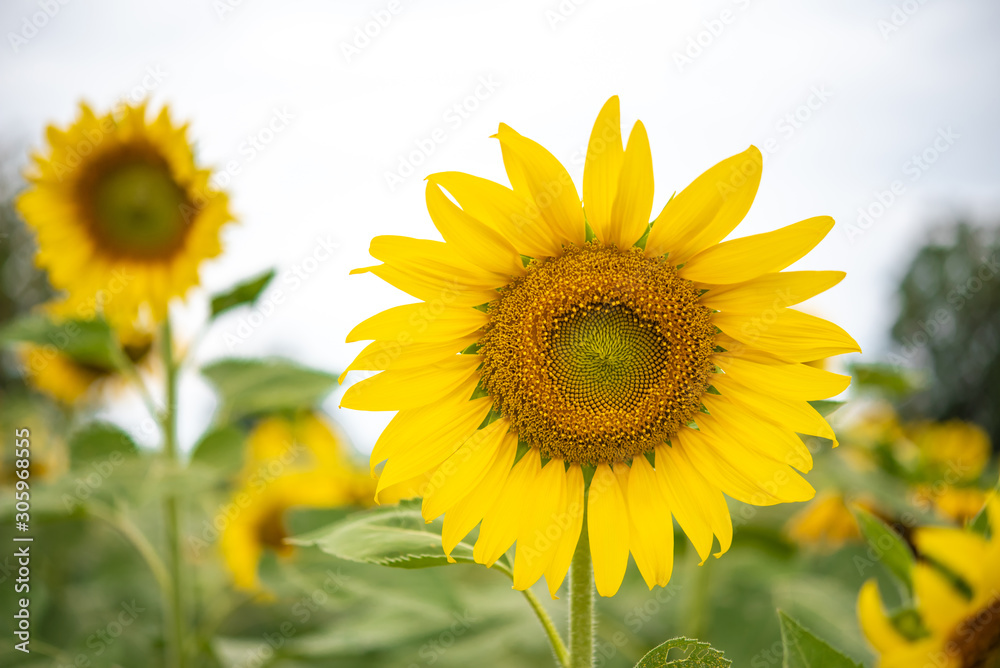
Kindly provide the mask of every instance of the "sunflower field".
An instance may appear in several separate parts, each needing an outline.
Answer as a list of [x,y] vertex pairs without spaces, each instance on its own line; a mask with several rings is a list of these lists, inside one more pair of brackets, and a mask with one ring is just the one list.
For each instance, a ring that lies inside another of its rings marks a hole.
[[373,0],[360,3],[203,1],[151,3],[13,0],[0,9],[4,139],[0,143],[0,596],[4,631],[0,664],[14,668],[431,668],[1000,668],[1000,179],[996,97],[998,7],[988,2],[767,5],[745,0],[679,6],[573,1],[497,5]]

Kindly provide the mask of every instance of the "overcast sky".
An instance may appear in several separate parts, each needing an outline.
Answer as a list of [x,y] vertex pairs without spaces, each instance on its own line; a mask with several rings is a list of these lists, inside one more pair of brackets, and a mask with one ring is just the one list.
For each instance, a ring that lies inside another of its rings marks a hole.
[[[404,0],[339,1],[177,0],[163,3],[105,0],[4,0],[0,6],[0,124],[4,149],[39,147],[45,123],[71,123],[81,98],[102,110],[132,95],[171,105],[177,117],[189,120],[201,160],[231,174],[229,187],[241,223],[225,231],[226,255],[203,267],[203,284],[212,291],[275,265],[286,300],[245,338],[241,311],[221,320],[201,348],[201,357],[278,354],[327,370],[341,370],[362,345],[342,342],[352,325],[377,311],[410,299],[370,275],[348,277],[349,268],[370,264],[368,242],[376,233],[436,237],[424,207],[422,178],[433,171],[460,170],[504,181],[500,151],[491,136],[501,121],[548,147],[581,183],[584,148],[595,116],[609,95],[620,94],[625,127],[642,118],[651,141],[657,186],[655,210],[707,167],[755,143],[767,156],[757,203],[736,235],[761,232],[815,215],[832,215],[839,225],[796,269],[845,269],[847,280],[806,307],[839,323],[855,336],[872,362],[887,351],[887,330],[895,316],[894,284],[931,225],[958,214],[996,221],[1000,207],[1000,38],[1000,4],[993,0],[817,1],[733,0],[692,4],[590,0],[479,2]],[[211,393],[193,376],[184,381],[182,436],[188,445],[212,415]],[[335,396],[325,406],[349,430],[360,450],[368,450],[388,416],[340,410]],[[138,403],[115,412],[126,427],[137,428]],[[204,297],[192,299],[183,322],[195,322],[204,309]],[[859,226],[859,209],[870,209],[873,217]]]

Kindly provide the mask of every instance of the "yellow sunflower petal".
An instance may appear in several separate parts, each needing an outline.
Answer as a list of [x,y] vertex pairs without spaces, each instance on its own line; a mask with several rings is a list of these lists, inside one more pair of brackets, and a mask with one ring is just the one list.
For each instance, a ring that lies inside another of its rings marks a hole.
[[694,255],[720,242],[741,222],[749,210],[758,189],[763,161],[758,149],[752,146],[745,151],[719,163],[708,170],[668,202],[655,220],[646,245],[647,256],[668,254],[673,264],[677,265],[685,262]]
[[380,411],[401,410],[420,407],[438,401],[458,388],[472,383],[474,389],[474,376],[481,362],[478,355],[458,355],[432,365],[411,369],[384,371],[354,384],[347,389],[341,401],[341,406],[357,410]]
[[617,96],[613,96],[605,103],[598,116],[590,136],[585,161],[583,184],[583,199],[587,221],[599,240],[604,241],[611,240],[612,207],[615,202],[624,155],[621,133],[619,100]]
[[516,443],[505,442],[505,445],[498,450],[496,458],[489,467],[485,476],[478,486],[463,499],[446,512],[442,529],[442,542],[445,553],[449,555],[455,547],[483,518],[496,502],[509,477],[516,453]]
[[479,536],[474,549],[474,560],[489,567],[507,551],[516,540],[527,509],[532,501],[527,495],[532,483],[540,473],[540,456],[537,448],[529,448],[513,468],[498,498],[490,510],[484,516]]
[[731,284],[750,280],[766,273],[780,271],[802,257],[820,242],[833,227],[834,220],[826,215],[802,221],[774,231],[726,241],[702,251],[686,262],[678,273],[686,279],[702,283]]
[[846,274],[838,271],[794,271],[767,273],[746,282],[727,285],[704,284],[699,287],[708,291],[700,298],[701,303],[710,308],[722,311],[735,310],[745,313],[757,312],[759,314],[769,309],[774,310],[800,303],[838,284]]
[[[502,146],[505,164],[516,193],[523,189],[529,194],[558,240],[564,243],[580,245],[585,242],[585,226],[580,197],[572,180],[565,168],[551,153],[535,142],[522,136],[505,124],[501,124],[497,136]],[[519,173],[520,178],[513,176]]]
[[913,565],[912,574],[917,603],[921,618],[930,631],[939,634],[950,634],[964,617],[971,612],[967,601],[948,579],[934,567],[924,562],[919,562]]
[[862,630],[873,647],[882,654],[886,654],[906,645],[906,639],[896,630],[891,621],[884,611],[876,579],[870,579],[864,583],[859,594],[858,605],[858,616]]
[[652,160],[647,133],[642,123],[637,121],[628,140],[611,215],[610,233],[604,242],[615,244],[620,248],[630,248],[645,232],[648,226],[653,202],[654,186]]
[[566,492],[563,498],[560,519],[560,530],[552,559],[545,572],[545,576],[550,596],[554,599],[567,573],[581,535],[584,512],[584,478],[580,464],[571,464],[566,472],[565,486]]
[[721,548],[719,555],[729,550],[732,539],[732,525],[728,507],[723,496],[718,489],[711,486],[679,450],[661,443],[654,448],[656,465],[654,472],[674,516],[698,553],[703,563],[711,554],[713,535],[718,536]]
[[489,302],[496,298],[496,291],[467,281],[457,276],[444,274],[434,276],[422,274],[411,267],[403,268],[387,264],[353,269],[350,274],[371,273],[391,285],[411,296],[431,304],[457,306],[478,306]]
[[674,534],[671,510],[664,490],[657,480],[653,468],[643,455],[634,458],[628,475],[628,504],[631,523],[629,535],[631,552],[649,590],[656,586],[666,586],[670,580],[673,564]]
[[804,400],[819,400],[834,396],[846,390],[850,383],[850,377],[836,374],[802,364],[762,364],[724,355],[717,355],[714,360],[727,374],[731,374],[734,380],[754,390],[785,398]]
[[737,403],[742,404],[761,417],[800,433],[822,437],[831,440],[836,448],[838,442],[835,432],[826,420],[810,405],[805,401],[775,397],[764,393],[755,391],[736,381],[728,374],[716,374],[712,379],[712,384],[724,397],[728,397]]
[[518,276],[524,274],[524,267],[519,254],[512,244],[498,232],[477,220],[450,201],[436,184],[429,182],[426,189],[426,199],[428,211],[435,225],[448,244],[453,244],[462,257],[494,275],[504,283],[508,282],[512,276]]
[[534,479],[528,481],[526,498],[530,499],[531,507],[524,517],[518,531],[513,578],[513,588],[523,591],[537,582],[551,563],[556,554],[565,519],[561,513],[565,505],[566,490],[566,474],[563,460],[551,459]]
[[429,303],[422,302],[394,307],[381,312],[357,325],[348,335],[346,341],[351,342],[366,340],[394,340],[404,344],[412,342],[447,342],[476,332],[489,322],[489,317],[482,311],[470,308],[455,307],[441,302]]
[[472,345],[479,339],[477,333],[443,342],[401,344],[398,340],[374,341],[364,348],[361,352],[342,373],[338,382],[343,383],[348,372],[354,370],[374,370],[372,371],[411,369],[444,361]]
[[477,289],[493,289],[509,282],[509,276],[499,277],[486,271],[481,266],[473,265],[470,258],[461,256],[453,246],[444,242],[400,236],[384,235],[373,238],[370,247],[370,254],[395,269],[405,273],[420,276],[427,279],[435,279],[444,284],[455,282]]
[[780,425],[768,421],[747,408],[726,398],[715,395],[704,395],[703,404],[711,415],[698,417],[699,425],[710,431],[714,429],[716,433],[727,433],[758,454],[789,465],[803,472],[810,472],[813,464],[811,453],[802,440],[795,433]]
[[458,502],[470,494],[486,476],[489,468],[495,464],[502,450],[516,447],[517,439],[515,434],[509,432],[510,425],[506,419],[500,419],[472,433],[464,443],[435,472],[423,498],[422,512],[425,520],[430,521],[444,513]]
[[629,528],[626,501],[616,476],[607,463],[600,463],[596,469],[590,485],[587,512],[588,531],[593,562],[594,579],[598,593],[603,596],[613,596],[620,586],[627,566],[629,551]]
[[559,253],[560,243],[550,234],[548,225],[541,217],[538,207],[512,190],[492,181],[459,172],[444,172],[431,175],[428,180],[444,187],[456,200],[465,212],[499,232],[522,254],[531,257],[555,256]]
[[791,362],[806,362],[840,354],[861,351],[856,341],[840,327],[826,320],[787,307],[762,311],[729,311],[713,315],[713,323],[731,337]]
[[940,563],[960,577],[975,590],[979,589],[986,574],[983,565],[988,563],[989,542],[981,536],[964,530],[940,527],[922,527],[915,532],[914,541],[920,552]]

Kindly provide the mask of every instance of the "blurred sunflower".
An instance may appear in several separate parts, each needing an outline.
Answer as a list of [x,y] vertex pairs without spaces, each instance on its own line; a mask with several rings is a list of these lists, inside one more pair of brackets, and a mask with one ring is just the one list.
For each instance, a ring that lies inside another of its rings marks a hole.
[[[789,538],[799,545],[807,547],[816,547],[823,550],[835,550],[850,542],[860,541],[861,532],[856,519],[840,492],[827,491],[820,494],[805,507],[791,518],[786,525],[785,530]],[[874,511],[874,503],[869,499],[858,499],[853,502],[869,511]]]
[[37,265],[46,270],[53,288],[65,290],[79,317],[89,318],[98,312],[114,323],[130,324],[139,319],[161,322],[172,298],[181,297],[198,282],[199,263],[220,253],[219,227],[232,219],[226,194],[211,187],[210,171],[197,166],[187,136],[187,126],[174,126],[165,107],[151,124],[147,122],[145,105],[125,107],[119,119],[110,113],[100,117],[82,103],[79,119],[66,130],[48,127],[48,153],[34,155],[33,169],[26,175],[31,187],[17,199],[17,209],[38,237]]
[[[76,359],[52,346],[25,344],[18,351],[26,382],[33,388],[63,404],[74,405],[103,391],[119,392],[124,390],[130,382],[121,369],[108,362],[93,360],[85,361]],[[122,326],[115,331],[121,350],[141,375],[156,376],[160,368],[157,358],[153,355],[154,337],[151,332],[140,327]],[[56,320],[68,318],[72,311],[70,301],[56,301],[44,304],[40,310]]]
[[582,201],[566,169],[544,148],[502,124],[497,135],[512,188],[454,171],[430,176],[426,195],[429,213],[445,242],[386,236],[374,238],[370,253],[385,264],[363,268],[422,301],[384,311],[355,327],[347,341],[374,340],[348,368],[383,371],[348,388],[341,405],[360,410],[399,411],[374,446],[372,465],[387,460],[378,482],[379,491],[423,475],[423,514],[428,521],[444,513],[443,543],[447,553],[482,520],[474,556],[489,567],[515,542],[514,587],[525,590],[544,574],[553,596],[566,575],[586,513],[597,591],[608,597],[619,589],[631,551],[648,586],[667,584],[673,564],[673,514],[705,560],[716,535],[723,553],[731,543],[731,520],[723,493],[755,505],[807,500],[815,492],[793,469],[809,471],[812,457],[796,432],[834,438],[831,428],[806,401],[834,396],[848,387],[849,379],[802,363],[859,349],[854,340],[835,324],[788,308],[839,283],[844,274],[831,271],[779,273],[814,247],[833,227],[830,217],[812,218],[773,232],[723,242],[748,211],[759,184],[763,158],[754,146],[710,169],[668,203],[650,227],[653,191],[651,154],[644,126],[637,122],[623,149],[618,98],[612,97],[598,115],[586,156]]
[[867,581],[859,594],[858,611],[861,626],[872,645],[880,655],[878,666],[882,668],[910,668],[928,666],[939,668],[995,668],[1000,665],[1000,567],[1000,499],[995,494],[987,504],[992,537],[987,539],[968,530],[937,527],[918,528],[914,537],[919,552],[930,561],[917,562],[912,573],[916,604],[917,619],[905,612],[888,616],[884,610],[875,580]]
[[990,460],[991,450],[989,435],[977,425],[959,420],[950,420],[943,422],[920,422],[908,427],[907,432],[918,451],[918,465],[921,478],[927,482],[916,484],[913,490],[913,502],[915,506],[934,510],[940,515],[960,524],[964,524],[978,513],[986,501],[987,493],[978,484]]
[[369,505],[375,482],[350,460],[346,444],[325,419],[314,413],[303,413],[291,418],[277,416],[266,418],[255,427],[248,438],[245,464],[230,504],[239,510],[226,526],[220,544],[224,559],[238,587],[248,590],[259,590],[258,565],[264,550],[269,549],[281,556],[289,556],[294,549],[283,541],[288,535],[285,525],[285,514],[293,507],[325,508],[352,505]]

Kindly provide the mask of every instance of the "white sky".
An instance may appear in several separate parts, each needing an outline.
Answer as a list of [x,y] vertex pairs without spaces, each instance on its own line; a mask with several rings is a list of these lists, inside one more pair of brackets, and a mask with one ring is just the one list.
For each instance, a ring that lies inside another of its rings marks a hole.
[[[236,351],[240,355],[282,354],[323,369],[341,370],[363,344],[343,344],[348,329],[371,313],[410,300],[371,275],[348,277],[348,269],[368,264],[367,243],[376,233],[436,236],[424,207],[422,177],[433,171],[458,170],[504,180],[498,145],[489,138],[501,120],[544,145],[565,162],[579,185],[582,178],[582,154],[593,120],[607,96],[620,94],[625,128],[641,117],[650,135],[658,186],[655,210],[708,166],[755,143],[764,150],[773,138],[758,199],[738,235],[761,232],[815,215],[832,214],[839,225],[796,269],[846,269],[847,280],[806,306],[846,327],[872,360],[886,351],[887,330],[895,315],[894,283],[931,224],[961,212],[994,219],[1000,209],[1000,39],[1000,4],[990,0],[817,1],[727,0],[697,4],[599,0],[495,3],[421,0],[340,1],[184,0],[157,3],[120,0],[4,0],[0,7],[0,123],[4,147],[39,147],[45,122],[70,123],[82,98],[103,110],[146,81],[155,106],[169,101],[178,117],[189,119],[203,161],[220,168],[235,160],[239,168],[229,188],[242,223],[225,231],[226,255],[203,267],[203,284],[214,291],[270,266],[289,271],[317,252],[317,238],[333,240],[339,250],[298,285],[277,279],[288,298]],[[184,383],[182,435],[189,445],[211,416],[212,396],[195,376]],[[360,450],[368,450],[388,416],[340,410],[334,397],[326,408],[348,428]],[[384,176],[439,128],[445,137],[409,178],[390,190]],[[905,189],[865,233],[849,240],[848,227],[897,179]],[[221,320],[200,350],[203,360],[227,355],[224,334],[235,334],[244,311]],[[950,128],[954,139],[925,172],[907,162]],[[293,118],[252,158],[246,140],[267,128],[278,109]],[[375,15],[388,23],[348,60],[344,49]],[[467,117],[448,111],[476,92],[481,80],[495,82]],[[36,34],[24,26],[48,4],[59,8]],[[116,416],[134,430],[139,423],[138,404],[127,404]],[[704,46],[686,63],[678,59],[699,38]],[[193,299],[186,316],[195,321],[205,300]],[[798,110],[803,122],[784,120]]]

